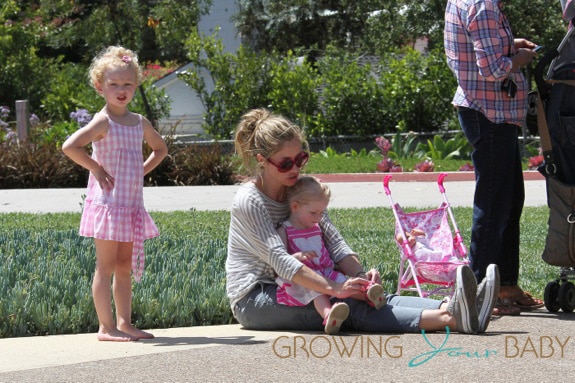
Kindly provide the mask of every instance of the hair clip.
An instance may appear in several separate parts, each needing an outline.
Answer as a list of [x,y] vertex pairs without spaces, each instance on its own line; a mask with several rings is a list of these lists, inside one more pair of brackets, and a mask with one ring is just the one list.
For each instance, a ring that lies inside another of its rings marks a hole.
[[127,55],[123,55],[121,59],[123,62],[128,64],[129,63],[133,60],[132,59],[130,56]]

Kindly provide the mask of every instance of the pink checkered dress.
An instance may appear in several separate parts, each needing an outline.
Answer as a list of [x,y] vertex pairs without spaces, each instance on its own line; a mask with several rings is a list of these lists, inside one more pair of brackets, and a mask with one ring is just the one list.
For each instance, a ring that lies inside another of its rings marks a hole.
[[144,208],[143,193],[143,155],[142,151],[143,135],[142,116],[139,123],[135,126],[123,126],[108,118],[109,128],[107,135],[102,139],[92,143],[93,151],[92,158],[103,166],[106,171],[114,178],[114,188],[110,191],[105,191],[100,188],[98,183],[90,172],[87,196],[85,202],[79,231],[80,235],[99,239],[123,242],[133,242],[132,271],[136,281],[140,281],[144,268],[144,240],[150,238],[158,236],[159,232],[151,217]]

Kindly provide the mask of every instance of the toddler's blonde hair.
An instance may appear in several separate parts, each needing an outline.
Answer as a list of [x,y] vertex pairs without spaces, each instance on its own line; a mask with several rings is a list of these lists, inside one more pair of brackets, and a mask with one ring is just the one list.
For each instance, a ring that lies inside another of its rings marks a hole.
[[136,74],[138,84],[141,79],[141,69],[138,63],[138,57],[132,50],[119,46],[109,46],[103,50],[93,59],[89,69],[89,76],[90,84],[94,87],[95,83],[102,84],[105,70],[120,68],[132,68]]
[[317,201],[324,201],[329,202],[331,197],[331,192],[328,186],[315,177],[311,176],[302,175],[295,184],[287,189],[286,194],[288,203],[296,202],[300,204],[305,204]]

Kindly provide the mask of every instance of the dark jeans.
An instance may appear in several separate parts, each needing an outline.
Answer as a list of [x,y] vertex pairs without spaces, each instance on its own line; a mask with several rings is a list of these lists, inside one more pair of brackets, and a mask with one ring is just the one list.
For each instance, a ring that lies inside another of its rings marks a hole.
[[517,285],[519,269],[520,219],[524,202],[525,194],[518,138],[518,126],[510,124],[496,124],[491,122],[480,112],[467,108],[459,107],[458,112],[459,122],[467,138],[473,147],[472,159],[475,170],[476,187],[474,196],[472,232],[469,252],[471,267],[479,282],[484,278],[487,265],[494,263],[499,267],[502,286]]

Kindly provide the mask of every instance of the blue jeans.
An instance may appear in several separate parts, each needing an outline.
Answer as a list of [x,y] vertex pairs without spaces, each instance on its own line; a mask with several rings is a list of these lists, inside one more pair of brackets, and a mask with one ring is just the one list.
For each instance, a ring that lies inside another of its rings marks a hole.
[[[276,300],[277,285],[261,282],[234,306],[234,316],[244,328],[255,330],[324,331],[323,320],[314,307],[313,302],[304,307],[295,307],[278,304]],[[350,306],[350,315],[342,326],[342,331],[353,331],[379,333],[412,333],[420,331],[419,325],[422,311],[426,309],[438,309],[443,301],[407,296],[387,295],[387,305],[378,310],[370,306],[365,302],[350,298],[342,300],[336,298],[331,301],[344,301]]]
[[490,121],[481,113],[473,109],[458,107],[459,121],[463,131],[473,148],[472,159],[475,171],[476,184],[474,197],[472,231],[469,249],[470,265],[479,282],[483,279],[487,266],[493,263],[498,265],[502,286],[512,286],[517,284],[519,271],[520,222],[525,196],[523,176],[518,138],[518,126],[511,124],[496,124]]

